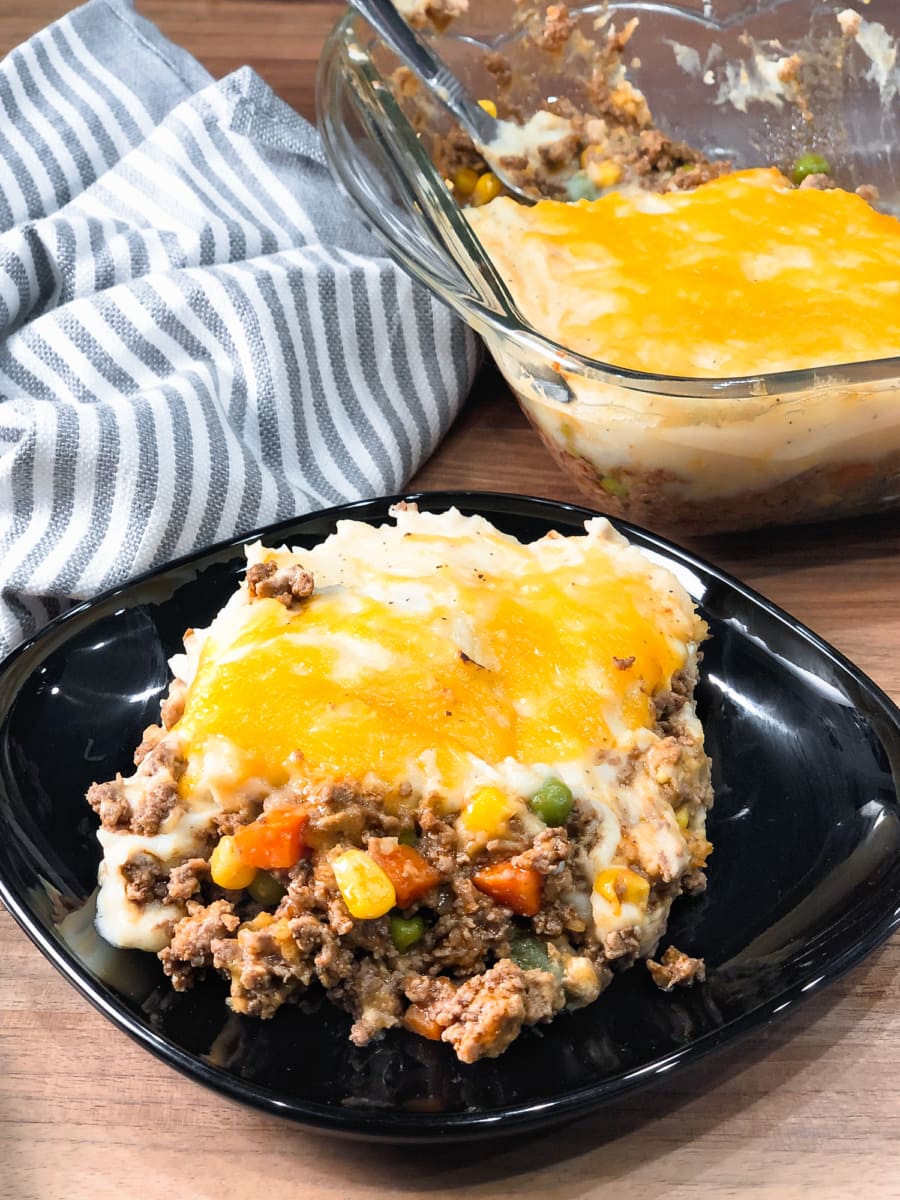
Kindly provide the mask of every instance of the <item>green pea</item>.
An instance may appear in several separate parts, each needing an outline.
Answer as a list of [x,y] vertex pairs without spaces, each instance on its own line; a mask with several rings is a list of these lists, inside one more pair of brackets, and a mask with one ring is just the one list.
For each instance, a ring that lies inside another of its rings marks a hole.
[[551,963],[546,943],[533,936],[523,934],[514,936],[510,941],[509,958],[523,970],[536,969],[546,971],[551,971]]
[[611,475],[605,475],[600,478],[600,486],[609,494],[613,496],[623,496],[627,494],[628,488],[624,482]]
[[423,918],[418,915],[408,918],[397,915],[392,915],[389,920],[391,938],[396,949],[402,953],[409,949],[421,939],[425,931],[425,923]]
[[549,826],[559,826],[564,825],[571,813],[574,806],[573,796],[567,785],[559,779],[550,778],[531,797],[528,802],[531,810]]
[[807,153],[797,158],[792,169],[792,179],[795,185],[799,185],[807,177],[818,174],[830,175],[831,169],[829,162],[821,155],[814,153]]
[[566,190],[570,200],[575,201],[582,199],[593,200],[598,197],[598,190],[585,172],[579,171],[570,178],[566,185]]
[[285,893],[285,888],[276,878],[267,872],[258,870],[248,889],[252,897],[259,903],[266,907],[273,907],[277,905]]

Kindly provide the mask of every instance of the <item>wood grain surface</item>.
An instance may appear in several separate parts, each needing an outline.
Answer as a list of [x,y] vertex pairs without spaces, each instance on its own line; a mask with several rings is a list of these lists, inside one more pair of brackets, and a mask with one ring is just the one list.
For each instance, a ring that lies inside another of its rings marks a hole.
[[[10,1200],[206,1200],[378,1200],[392,1196],[552,1197],[565,1200],[616,1195],[623,1200],[820,1197],[824,1200],[900,1197],[900,944],[896,939],[781,1024],[658,1088],[623,1101],[616,1110],[528,1140],[450,1149],[378,1148],[311,1134],[212,1094],[172,1071],[111,1027],[46,963],[5,912],[0,911],[0,1197]],[[692,541],[691,547],[782,605],[854,660],[894,697],[900,698],[900,515],[826,526]],[[291,103],[310,118],[318,50],[341,5],[272,0],[139,0],[138,7],[219,76],[248,61]],[[414,483],[423,487],[507,490],[578,502],[578,493],[547,457],[497,375],[487,368],[479,379],[467,410]],[[0,53],[72,7],[64,0],[0,0]]]

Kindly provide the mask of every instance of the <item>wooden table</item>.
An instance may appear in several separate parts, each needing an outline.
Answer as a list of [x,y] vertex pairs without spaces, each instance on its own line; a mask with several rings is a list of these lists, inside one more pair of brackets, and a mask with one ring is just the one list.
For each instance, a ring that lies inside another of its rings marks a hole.
[[[395,1195],[552,1197],[567,1200],[613,1195],[624,1198],[759,1197],[879,1198],[900,1196],[900,941],[897,937],[795,1017],[662,1089],[622,1103],[617,1110],[526,1141],[446,1151],[374,1148],[317,1136],[227,1101],[182,1078],[113,1029],[54,972],[4,912],[0,911],[0,1196],[9,1200],[98,1200],[130,1196],[146,1200],[277,1200],[281,1197],[361,1200]],[[815,529],[695,540],[691,547],[751,584],[845,652],[894,697],[900,700],[900,515]],[[304,114],[312,117],[312,87],[318,49],[341,5],[270,0],[139,0],[139,8],[219,76],[247,61]],[[576,490],[552,464],[496,375],[486,370],[455,429],[413,483],[424,487],[506,489],[577,502]],[[0,53],[72,7],[67,0],[0,0]]]

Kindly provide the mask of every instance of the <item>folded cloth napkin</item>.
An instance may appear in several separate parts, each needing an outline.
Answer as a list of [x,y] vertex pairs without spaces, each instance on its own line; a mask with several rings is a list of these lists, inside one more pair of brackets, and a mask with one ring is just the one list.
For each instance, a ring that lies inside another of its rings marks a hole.
[[65,606],[190,550],[292,515],[345,501],[400,490],[443,436],[471,385],[477,359],[475,339],[461,322],[392,263],[342,200],[328,172],[316,132],[246,67],[218,82],[135,11],[128,0],[92,0],[28,41],[0,64],[0,392],[0,656]]

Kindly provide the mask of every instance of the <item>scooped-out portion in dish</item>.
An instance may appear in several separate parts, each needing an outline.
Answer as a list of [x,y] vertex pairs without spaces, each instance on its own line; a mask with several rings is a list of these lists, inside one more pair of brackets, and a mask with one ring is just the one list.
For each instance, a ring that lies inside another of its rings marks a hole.
[[[515,0],[510,7],[499,0],[478,13],[491,30],[466,22],[467,0],[405,0],[396,7],[412,25],[442,31],[452,23],[456,36],[437,44],[457,57],[465,46],[461,69],[470,87],[483,88],[482,106],[498,120],[498,136],[486,146],[476,145],[466,131],[446,116],[441,102],[403,65],[390,73],[390,88],[459,204],[478,207],[505,193],[502,178],[533,199],[593,200],[615,191],[685,192],[733,170],[732,157],[703,126],[691,134],[698,144],[673,135],[679,109],[658,120],[634,78],[645,67],[634,38],[642,23],[656,31],[662,18],[651,5],[548,4],[543,0]],[[849,50],[857,42],[871,67],[867,80],[880,82],[883,102],[890,103],[895,93],[889,82],[898,48],[886,28],[849,8],[826,14],[822,5],[822,26],[816,35],[793,40],[789,49],[778,36],[758,42],[749,35],[742,40],[740,57],[730,62],[717,43],[700,50],[659,34],[674,56],[655,68],[702,78],[713,106],[731,105],[745,121],[759,124],[759,115],[747,116],[749,103],[792,113],[791,136],[778,138],[744,164],[781,168],[799,188],[827,188],[848,185],[870,203],[879,202],[878,188],[828,160],[848,141],[828,102],[844,71]]]
[[[514,18],[519,34],[505,52],[496,49],[483,54],[482,70],[489,82],[482,106],[498,120],[498,139],[487,148],[477,146],[459,124],[446,122],[439,103],[405,66],[391,73],[391,89],[461,206],[477,207],[504,193],[503,185],[491,169],[493,164],[526,195],[564,200],[594,199],[613,189],[663,191],[689,189],[730,170],[730,161],[711,158],[656,126],[643,93],[628,79],[629,43],[640,21],[635,17],[617,26],[610,11],[599,7],[586,34],[564,4],[524,3],[517,5]],[[555,90],[554,80],[566,80],[563,94],[538,99],[532,94],[539,79]],[[405,5],[397,5],[412,24],[418,23]]]
[[[342,521],[336,533],[309,551],[248,546],[246,578],[206,630],[188,630],[158,725],[146,729],[133,776],[92,784],[87,797],[102,822],[97,928],[109,942],[157,953],[175,988],[186,989],[211,969],[227,979],[234,1012],[268,1018],[316,982],[353,1017],[351,1040],[360,1045],[397,1026],[450,1044],[463,1063],[501,1054],[523,1028],[595,1000],[617,970],[655,954],[675,898],[705,887],[706,813],[712,801],[708,761],[693,698],[705,626],[678,580],[597,517],[577,537],[552,534],[524,545],[480,518],[397,505],[392,526]],[[650,971],[664,989],[702,977],[704,964],[669,947]]]

